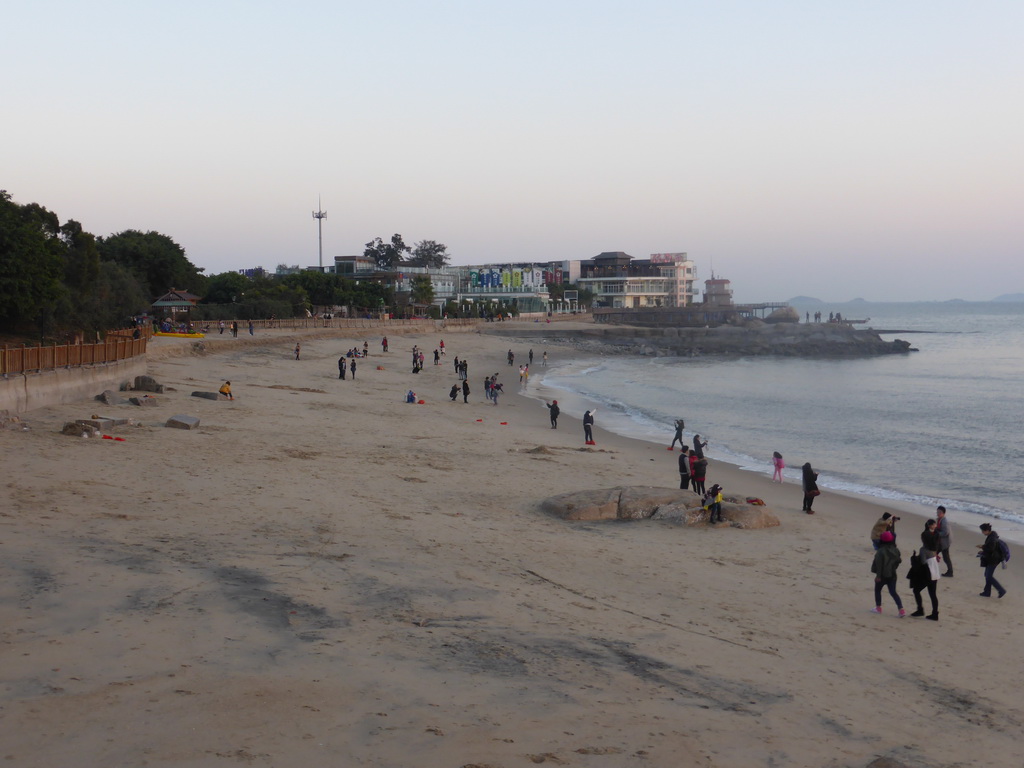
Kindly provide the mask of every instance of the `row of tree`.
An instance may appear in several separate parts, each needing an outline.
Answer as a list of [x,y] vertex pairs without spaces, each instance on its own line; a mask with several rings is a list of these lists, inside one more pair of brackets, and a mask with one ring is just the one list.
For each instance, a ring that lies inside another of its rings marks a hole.
[[365,244],[364,257],[373,259],[378,269],[391,272],[401,266],[436,268],[444,267],[450,262],[446,246],[433,240],[424,240],[411,247],[405,244],[402,235],[395,233],[389,242],[384,242],[380,236]]
[[187,260],[184,250],[165,234],[130,230],[104,238],[85,231],[80,223],[71,219],[62,225],[57,214],[36,203],[22,205],[14,202],[7,190],[0,190],[0,332],[48,337],[60,331],[101,331],[124,326],[127,318],[150,307],[154,297],[167,291],[169,285],[201,292],[204,280],[201,270]]

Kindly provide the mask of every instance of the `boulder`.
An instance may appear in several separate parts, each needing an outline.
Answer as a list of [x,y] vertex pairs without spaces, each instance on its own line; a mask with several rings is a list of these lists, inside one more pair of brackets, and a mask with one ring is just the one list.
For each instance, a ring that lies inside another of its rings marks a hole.
[[618,511],[618,518],[632,520],[651,518],[662,505],[691,503],[699,507],[699,497],[694,491],[640,486],[629,486],[621,489]]
[[205,399],[216,400],[220,399],[219,393],[215,392],[193,391],[191,396]]
[[[688,490],[638,486],[624,486],[608,489],[598,489],[567,493],[545,499],[541,504],[541,510],[564,520],[579,521],[656,519],[677,522],[689,526],[708,524],[709,512],[703,509],[697,494]],[[761,529],[780,525],[779,519],[765,506],[748,504],[734,499],[722,501],[722,525],[748,529]]]
[[95,398],[110,406],[127,404],[129,402],[113,390],[106,390]]
[[136,396],[130,397],[128,401],[133,405],[148,407],[154,407],[159,405],[159,401],[155,398],[148,395]]
[[135,377],[133,390],[153,392],[161,395],[164,391],[163,385],[156,382],[151,376],[145,375],[141,375]]
[[199,426],[200,421],[198,417],[187,415],[176,415],[169,418],[165,424],[166,427],[176,428],[190,430]]
[[541,507],[543,511],[566,520],[610,520],[617,519],[621,488],[575,492],[547,498],[542,503]]
[[101,436],[101,431],[95,427],[91,425],[78,422],[66,422],[61,431],[62,434],[76,437],[93,437],[97,438]]

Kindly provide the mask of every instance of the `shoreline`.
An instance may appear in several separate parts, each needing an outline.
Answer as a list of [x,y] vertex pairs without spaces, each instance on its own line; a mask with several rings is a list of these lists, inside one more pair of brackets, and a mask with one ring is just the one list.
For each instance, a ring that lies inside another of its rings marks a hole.
[[[982,537],[954,531],[955,578],[939,580],[940,622],[896,618],[888,595],[883,616],[873,616],[870,529],[884,505],[825,491],[813,516],[800,513],[801,490],[711,458],[708,477],[731,494],[762,497],[782,523],[771,530],[687,527],[662,521],[570,523],[540,513],[542,499],[567,491],[630,485],[677,488],[676,452],[594,426],[597,446],[584,447],[581,421],[568,414],[551,430],[539,380],[519,394],[516,369],[504,364],[508,338],[444,333],[448,356],[413,376],[408,353],[414,343],[432,350],[439,334],[389,334],[392,352],[383,357],[376,334],[303,338],[301,362],[292,358],[293,334],[204,354],[182,353],[151,361],[151,375],[170,389],[151,410],[86,402],[29,413],[30,432],[0,432],[9,481],[1,489],[0,546],[9,577],[1,581],[2,648],[9,660],[0,731],[11,764],[136,765],[143,760],[189,766],[222,765],[225,757],[278,768],[338,761],[360,766],[568,764],[763,766],[864,766],[881,756],[912,766],[1014,761],[1023,718],[1016,693],[1024,674],[1011,664],[1023,625],[1016,609],[1024,583],[1013,566],[997,573],[1010,594],[1003,600],[978,598],[982,575],[972,556]],[[91,414],[135,416],[142,424],[117,430],[125,442],[74,439],[58,434],[62,422]],[[367,338],[371,346],[354,380],[337,380],[337,356]],[[903,519],[899,592],[909,609],[914,602],[903,578],[921,521]],[[454,355],[469,359],[470,402],[448,401]],[[497,370],[511,385],[496,407],[483,402],[482,377]],[[234,402],[190,398],[192,390],[211,391],[230,378]],[[202,424],[190,432],[161,426],[174,413],[195,414]],[[404,404],[406,390],[414,389],[426,404]],[[957,647],[936,667],[937,648]]]

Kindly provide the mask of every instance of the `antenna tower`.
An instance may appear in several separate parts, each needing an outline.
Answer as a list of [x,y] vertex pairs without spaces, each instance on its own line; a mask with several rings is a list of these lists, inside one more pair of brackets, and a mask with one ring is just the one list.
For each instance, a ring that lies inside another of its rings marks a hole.
[[319,255],[319,266],[321,273],[323,268],[322,231],[322,222],[327,216],[327,212],[321,209],[321,202],[318,195],[318,210],[313,212],[312,213],[312,217],[318,220]]

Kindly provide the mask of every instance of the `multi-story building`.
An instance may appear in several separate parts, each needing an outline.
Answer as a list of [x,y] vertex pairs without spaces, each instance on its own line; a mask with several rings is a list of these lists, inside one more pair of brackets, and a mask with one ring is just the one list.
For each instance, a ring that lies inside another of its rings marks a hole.
[[581,276],[578,282],[595,293],[595,306],[618,308],[683,307],[692,303],[694,294],[695,268],[685,253],[673,253],[653,254],[647,260],[637,260],[623,252],[604,252],[590,260],[581,263]]

